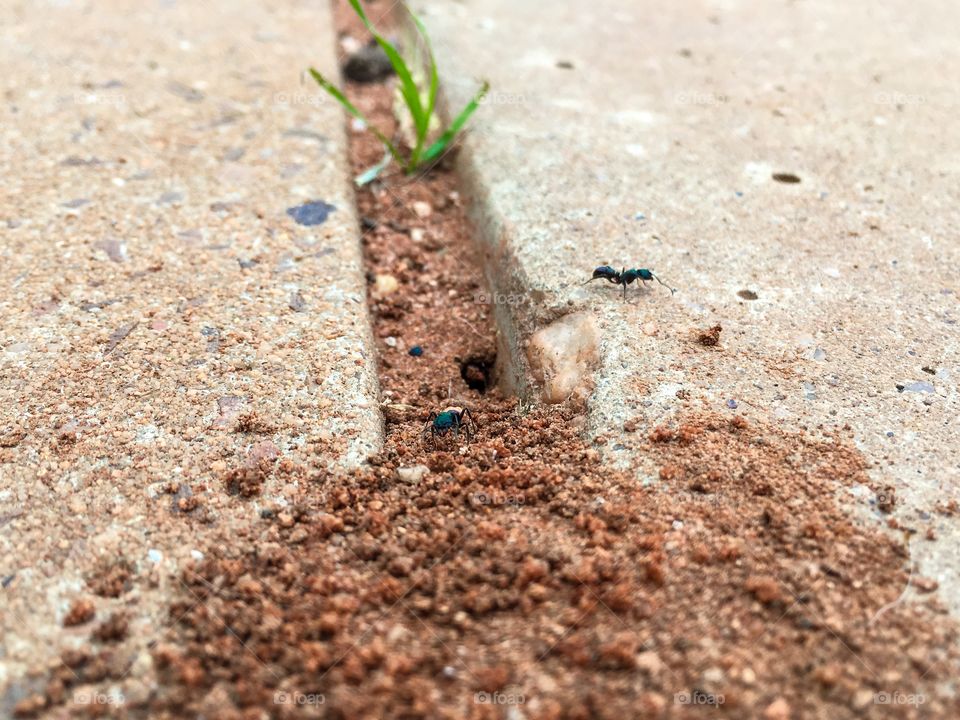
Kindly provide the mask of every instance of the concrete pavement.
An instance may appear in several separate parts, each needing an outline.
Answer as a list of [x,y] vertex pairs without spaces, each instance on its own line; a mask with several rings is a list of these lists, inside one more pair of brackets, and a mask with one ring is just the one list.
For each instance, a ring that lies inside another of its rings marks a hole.
[[[477,114],[461,157],[486,255],[506,357],[516,360],[505,372],[522,392],[553,401],[574,392],[589,397],[589,432],[608,438],[603,450],[609,461],[637,466],[640,479],[655,482],[655,468],[617,441],[629,419],[649,428],[680,412],[679,392],[690,405],[772,420],[791,428],[850,425],[878,483],[896,487],[896,517],[907,527],[931,530],[930,539],[910,544],[921,573],[940,582],[942,599],[960,614],[960,525],[955,513],[934,512],[960,495],[960,441],[954,420],[957,413],[960,190],[957,159],[960,52],[950,30],[960,18],[957,6],[943,2],[844,3],[678,2],[650,8],[617,0],[577,3],[418,0],[414,2],[433,38],[449,109],[458,109],[484,76],[493,84],[487,104]],[[599,282],[580,286],[600,264],[650,268],[679,291],[674,296],[655,282],[644,292]],[[866,523],[886,523],[877,499],[864,487],[857,508]],[[720,345],[703,347],[696,335],[720,323]],[[596,335],[599,354],[583,344]]]
[[[202,555],[206,542],[241,537],[265,505],[283,504],[286,490],[317,470],[354,467],[379,447],[382,436],[373,353],[341,111],[299,80],[301,70],[313,63],[336,75],[334,40],[328,6],[279,3],[147,4],[117,1],[93,8],[73,3],[7,3],[0,13],[0,59],[4,68],[0,158],[5,191],[0,213],[0,529],[1,627],[0,716],[9,717],[16,702],[43,687],[45,669],[66,649],[85,645],[93,627],[116,610],[131,612],[130,638],[116,662],[133,663],[119,689],[132,701],[148,692],[150,656],[143,648],[170,619],[162,611],[183,562]],[[128,588],[115,598],[97,596],[86,582],[120,558],[133,568]],[[68,609],[77,598],[92,600],[97,618],[78,627],[62,628]],[[231,498],[242,484],[253,498]]]

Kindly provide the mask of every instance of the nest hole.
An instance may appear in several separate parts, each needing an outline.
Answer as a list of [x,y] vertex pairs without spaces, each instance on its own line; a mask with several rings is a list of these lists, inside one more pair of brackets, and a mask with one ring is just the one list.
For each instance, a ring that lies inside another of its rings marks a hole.
[[460,361],[460,372],[462,378],[469,388],[483,394],[493,385],[493,373],[496,361],[496,355],[474,355]]

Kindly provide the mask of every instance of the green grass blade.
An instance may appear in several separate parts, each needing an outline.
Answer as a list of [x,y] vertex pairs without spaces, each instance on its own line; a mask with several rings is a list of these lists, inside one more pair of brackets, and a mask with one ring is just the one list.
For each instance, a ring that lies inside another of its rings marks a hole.
[[429,162],[437,158],[451,143],[473,113],[475,112],[483,98],[489,90],[489,83],[485,81],[481,88],[467,104],[443,134],[423,153],[422,162]]
[[416,26],[424,42],[428,55],[430,77],[430,81],[426,114],[430,117],[435,109],[439,83],[438,72],[430,39],[425,27],[420,19],[411,11],[409,11],[412,19]]
[[[427,130],[435,109],[439,83],[438,72],[430,39],[425,27],[419,17],[408,8],[409,13],[422,39],[427,51],[427,57],[429,68],[429,85],[427,103],[425,114],[427,122]],[[412,164],[415,166],[419,164],[420,156],[427,135],[425,131],[422,135],[418,133],[417,144],[412,155]]]
[[401,167],[407,167],[394,144],[380,130],[369,123],[366,118],[345,96],[339,89],[327,80],[315,69],[311,67],[309,72],[316,82],[327,92],[332,96],[351,114],[365,123],[367,127],[383,144],[389,153]]
[[420,98],[417,86],[408,67],[400,54],[394,46],[377,32],[367,17],[361,5],[359,0],[349,0],[351,5],[379,46],[383,49],[401,82],[401,93],[414,122],[418,137],[426,135],[429,125],[429,116],[425,114]]

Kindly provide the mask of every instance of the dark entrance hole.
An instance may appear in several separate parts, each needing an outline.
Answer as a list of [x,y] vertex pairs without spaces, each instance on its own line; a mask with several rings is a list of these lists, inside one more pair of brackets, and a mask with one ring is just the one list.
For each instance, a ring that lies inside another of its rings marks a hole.
[[495,355],[473,355],[461,361],[460,366],[461,376],[468,387],[482,394],[491,386],[496,357]]

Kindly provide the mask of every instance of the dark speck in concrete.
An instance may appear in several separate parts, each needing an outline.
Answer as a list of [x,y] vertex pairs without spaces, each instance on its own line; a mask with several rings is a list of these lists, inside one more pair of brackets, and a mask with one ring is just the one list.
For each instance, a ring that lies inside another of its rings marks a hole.
[[72,208],[78,208],[90,203],[90,200],[85,198],[76,198],[63,203],[62,204],[63,207]]
[[801,182],[800,176],[790,173],[772,173],[772,179],[781,183],[792,184],[796,184]]
[[245,149],[240,147],[233,147],[228,149],[224,155],[224,161],[232,162],[240,160],[245,154]]
[[170,191],[162,194],[158,199],[158,204],[172,204],[181,202],[184,198],[183,194],[175,191]]
[[78,156],[70,156],[62,161],[61,165],[69,167],[75,167],[97,165],[101,164],[103,162],[97,158],[92,156],[88,158],[82,158]]
[[328,204],[323,201],[311,201],[298,206],[288,208],[286,212],[290,216],[299,224],[308,226],[319,225],[326,221],[332,211],[336,210],[335,206]]
[[738,291],[737,295],[743,299],[748,300],[754,300],[758,299],[757,293],[751,290],[744,289],[739,291]]
[[296,312],[301,312],[305,309],[306,305],[305,301],[300,291],[293,292],[289,299],[288,304],[291,309]]
[[114,350],[133,330],[139,323],[135,321],[120,327],[111,334],[108,340],[104,355],[108,354]]
[[204,93],[179,82],[173,81],[168,84],[167,89],[174,94],[189,102],[201,102],[205,97]]

